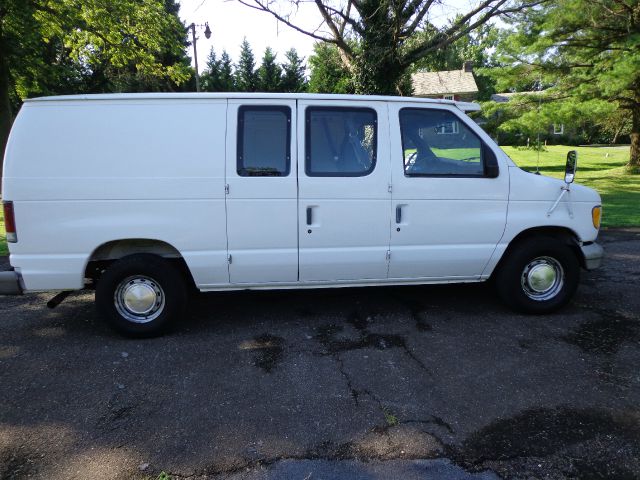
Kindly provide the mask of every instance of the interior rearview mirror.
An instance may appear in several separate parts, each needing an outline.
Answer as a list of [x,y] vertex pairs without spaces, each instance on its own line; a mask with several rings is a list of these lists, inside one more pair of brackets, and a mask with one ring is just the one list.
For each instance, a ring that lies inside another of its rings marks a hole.
[[565,183],[569,184],[573,182],[575,178],[575,174],[577,169],[577,151],[573,150],[568,152],[567,157],[565,172]]

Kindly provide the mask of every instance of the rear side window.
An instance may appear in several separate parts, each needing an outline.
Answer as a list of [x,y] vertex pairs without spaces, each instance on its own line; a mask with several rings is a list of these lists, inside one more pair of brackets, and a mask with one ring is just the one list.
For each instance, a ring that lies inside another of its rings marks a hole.
[[307,176],[364,176],[369,174],[374,170],[376,161],[377,127],[377,118],[375,110],[367,108],[309,107],[306,111],[306,148],[305,169]]
[[288,107],[280,106],[243,106],[239,108],[238,119],[237,172],[239,176],[287,176],[290,171],[290,158],[291,112]]
[[445,110],[408,108],[400,110],[400,122],[402,138],[404,167],[405,176],[484,176],[485,172],[484,148],[480,139],[454,114]]

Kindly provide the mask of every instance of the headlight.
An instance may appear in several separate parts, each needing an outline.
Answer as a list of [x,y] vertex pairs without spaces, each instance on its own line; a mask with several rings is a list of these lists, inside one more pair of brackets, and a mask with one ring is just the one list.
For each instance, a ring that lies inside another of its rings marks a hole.
[[599,229],[601,224],[602,211],[602,207],[600,205],[596,206],[592,209],[592,219],[594,228]]

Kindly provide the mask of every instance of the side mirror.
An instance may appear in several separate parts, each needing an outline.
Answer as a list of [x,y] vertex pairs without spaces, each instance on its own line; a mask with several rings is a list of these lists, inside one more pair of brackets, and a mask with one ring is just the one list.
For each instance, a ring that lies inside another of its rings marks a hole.
[[574,181],[577,168],[577,151],[573,150],[568,152],[565,170],[565,178],[564,176],[565,183],[570,184]]

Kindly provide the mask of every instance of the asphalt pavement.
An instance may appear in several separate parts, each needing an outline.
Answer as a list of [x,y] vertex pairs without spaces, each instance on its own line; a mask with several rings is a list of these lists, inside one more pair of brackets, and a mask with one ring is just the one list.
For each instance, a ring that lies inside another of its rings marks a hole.
[[113,334],[97,317],[91,292],[75,292],[53,311],[44,306],[52,293],[0,298],[0,478],[86,479],[91,478],[156,478],[162,471],[175,478],[300,479],[458,478],[463,479],[525,478],[640,479],[640,229],[603,231],[601,240],[607,252],[604,268],[584,274],[575,301],[556,315],[538,316],[516,315],[501,304],[488,284],[199,294],[190,301],[190,314],[175,333],[155,340],[128,340]]

